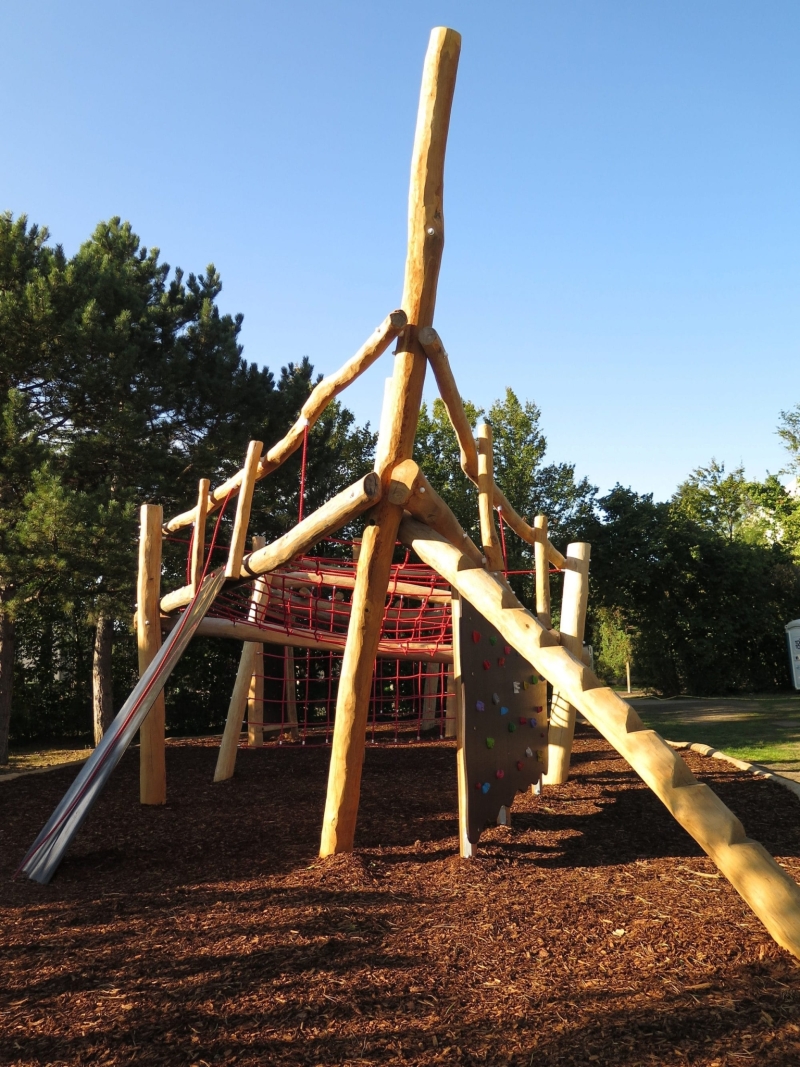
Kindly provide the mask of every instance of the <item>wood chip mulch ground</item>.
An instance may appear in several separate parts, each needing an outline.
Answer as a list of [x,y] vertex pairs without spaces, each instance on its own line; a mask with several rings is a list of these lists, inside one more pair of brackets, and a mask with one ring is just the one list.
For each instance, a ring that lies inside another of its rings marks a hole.
[[[573,777],[567,786],[517,798],[511,827],[488,830],[476,861],[456,856],[455,749],[448,743],[368,749],[356,853],[323,861],[316,859],[329,751],[310,747],[240,751],[234,780],[212,785],[216,750],[209,741],[173,742],[168,747],[169,803],[160,810],[138,806],[138,751],[127,753],[49,887],[10,876],[74,775],[74,768],[18,779],[0,788],[0,1062],[4,1064],[271,1065],[363,1064],[664,1065],[800,1064],[800,971],[795,960],[777,946],[713,866],[610,747],[585,727],[579,730]],[[687,760],[794,876],[800,878],[800,799],[772,784],[689,752]]]

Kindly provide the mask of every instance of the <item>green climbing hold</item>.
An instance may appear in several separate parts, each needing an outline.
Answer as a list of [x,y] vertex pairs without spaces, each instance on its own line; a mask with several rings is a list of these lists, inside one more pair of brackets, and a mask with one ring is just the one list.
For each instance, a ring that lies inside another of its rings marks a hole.
[[512,733],[516,731],[517,727],[516,723],[512,721],[508,723],[508,731]]
[[486,745],[488,749],[492,749],[494,746],[495,742],[494,738],[490,737],[486,737]]

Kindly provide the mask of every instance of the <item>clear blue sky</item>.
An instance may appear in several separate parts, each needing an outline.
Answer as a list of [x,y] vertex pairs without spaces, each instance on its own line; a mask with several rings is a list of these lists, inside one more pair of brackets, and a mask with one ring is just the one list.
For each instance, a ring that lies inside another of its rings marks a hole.
[[[775,428],[780,411],[800,401],[798,369],[800,254],[800,4],[708,0],[537,2],[167,2],[108,3],[4,0],[1,10],[3,127],[0,142],[0,207],[46,225],[71,254],[99,220],[119,214],[172,265],[198,271],[212,260],[223,274],[222,308],[243,314],[246,357],[276,367],[307,354],[323,373],[335,369],[400,300],[405,241],[407,180],[422,62],[431,26],[451,25],[464,35],[451,131],[445,193],[447,239],[436,319],[465,397],[486,405],[508,386],[539,404],[552,459],[569,461],[604,490],[618,481],[666,498],[691,469],[714,456],[759,478],[784,463]],[[389,355],[345,395],[360,419],[377,423]]]

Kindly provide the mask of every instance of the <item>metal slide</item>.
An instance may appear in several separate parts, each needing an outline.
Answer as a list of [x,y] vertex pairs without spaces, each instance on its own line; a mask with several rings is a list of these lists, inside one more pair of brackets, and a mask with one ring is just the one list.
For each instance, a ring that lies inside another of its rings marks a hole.
[[180,619],[178,625],[169,633],[160,649],[86,763],[42,830],[16,873],[24,872],[31,879],[42,884],[49,883],[70,843],[94,804],[112,772],[136,734],[200,623],[213,603],[225,580],[224,568],[220,568],[206,579]]

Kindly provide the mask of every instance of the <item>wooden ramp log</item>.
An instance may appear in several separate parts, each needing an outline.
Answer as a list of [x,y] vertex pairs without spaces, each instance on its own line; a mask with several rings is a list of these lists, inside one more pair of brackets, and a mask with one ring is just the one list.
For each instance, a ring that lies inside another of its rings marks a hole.
[[[588,597],[588,583],[590,548],[589,543],[572,543],[567,548],[567,559],[577,562],[575,569],[565,569],[564,574],[560,628],[562,645],[578,660],[582,659],[584,634]],[[543,777],[543,784],[563,784],[568,779],[576,716],[575,708],[560,691],[554,690],[551,708],[548,742],[548,771]]]
[[764,925],[776,942],[800,959],[800,889],[759,843],[747,838],[740,822],[707,785],[698,783],[687,766],[655,731],[645,729],[636,712],[565,648],[555,644],[556,640],[523,605],[503,607],[508,601],[506,588],[488,571],[472,567],[466,558],[443,538],[413,518],[404,518],[399,531],[401,540],[475,606],[519,652],[532,662],[539,673],[551,681],[633,768],[710,857]]
[[[412,455],[426,368],[426,358],[417,340],[418,329],[432,324],[444,238],[443,195],[445,150],[461,42],[460,34],[448,28],[433,29],[425,60],[412,159],[409,199],[409,228],[402,306],[410,322],[398,343],[393,375],[376,454],[380,460],[379,472],[387,481],[391,469]],[[357,817],[373,669],[398,526],[403,510],[385,499],[371,513],[372,522],[364,532],[337,697],[336,714],[320,852],[324,856],[352,850]]]

